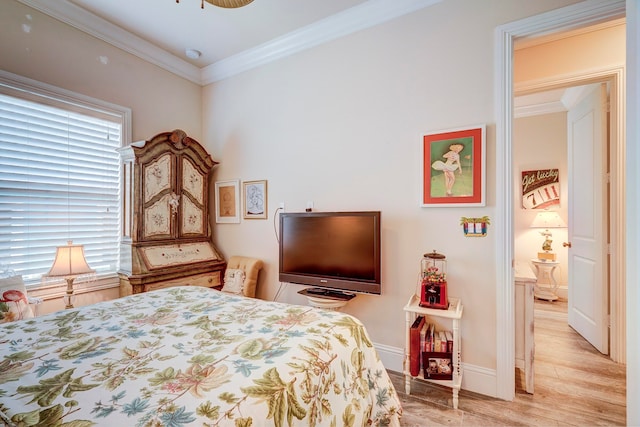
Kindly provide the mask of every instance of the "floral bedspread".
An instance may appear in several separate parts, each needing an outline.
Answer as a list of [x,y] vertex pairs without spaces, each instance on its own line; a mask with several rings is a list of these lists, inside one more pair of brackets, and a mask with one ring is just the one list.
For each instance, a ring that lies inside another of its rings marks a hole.
[[104,425],[119,427],[138,426],[337,426],[398,425],[402,410],[394,388],[362,324],[355,318],[344,313],[228,295],[211,289],[193,286],[164,289],[0,325],[0,423],[19,426],[81,426]]

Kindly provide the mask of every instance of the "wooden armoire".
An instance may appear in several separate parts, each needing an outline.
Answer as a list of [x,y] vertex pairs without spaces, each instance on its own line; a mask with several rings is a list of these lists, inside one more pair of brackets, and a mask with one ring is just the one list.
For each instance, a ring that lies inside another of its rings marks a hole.
[[134,143],[119,150],[122,164],[122,229],[120,253],[120,296],[128,295],[173,286],[195,286],[218,287],[222,285],[226,263],[212,243],[209,210],[209,181],[211,170],[217,163],[197,141],[191,138],[181,129],[170,132],[161,133],[148,140]]

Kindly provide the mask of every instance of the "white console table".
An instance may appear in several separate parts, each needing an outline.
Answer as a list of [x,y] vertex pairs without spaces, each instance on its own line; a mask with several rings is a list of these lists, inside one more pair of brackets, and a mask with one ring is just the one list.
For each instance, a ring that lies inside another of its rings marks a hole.
[[516,262],[514,268],[515,298],[515,336],[516,340],[515,353],[515,361],[516,367],[522,370],[525,376],[525,389],[527,393],[533,393],[534,387],[534,356],[535,352],[534,337],[534,295],[537,279],[528,263],[524,262]]

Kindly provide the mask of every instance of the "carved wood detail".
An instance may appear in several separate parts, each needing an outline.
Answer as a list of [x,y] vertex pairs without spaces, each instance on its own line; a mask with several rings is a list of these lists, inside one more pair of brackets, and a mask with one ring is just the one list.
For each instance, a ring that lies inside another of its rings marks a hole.
[[122,208],[123,226],[121,240],[120,296],[143,292],[168,286],[189,285],[217,287],[221,285],[226,263],[212,243],[209,208],[209,180],[212,169],[217,163],[198,142],[179,129],[171,132],[160,133],[148,140],[134,143],[119,150],[123,168],[123,193]]

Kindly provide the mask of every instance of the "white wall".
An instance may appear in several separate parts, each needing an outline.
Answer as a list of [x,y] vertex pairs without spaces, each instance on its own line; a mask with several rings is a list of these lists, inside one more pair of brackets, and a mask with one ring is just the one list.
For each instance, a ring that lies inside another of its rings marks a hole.
[[[211,85],[204,88],[204,138],[219,163],[214,180],[268,180],[269,220],[215,225],[215,240],[226,256],[237,254],[259,257],[266,262],[257,294],[271,300],[279,289],[277,244],[274,234],[274,212],[279,202],[285,202],[287,211],[303,211],[308,200],[314,201],[315,210],[382,210],[383,296],[359,296],[343,310],[362,319],[376,343],[401,352],[404,345],[405,316],[402,308],[414,291],[421,254],[435,249],[448,257],[449,295],[460,297],[465,305],[462,329],[465,388],[494,394],[496,388],[490,384],[496,368],[496,305],[495,240],[491,225],[486,238],[465,238],[460,224],[460,217],[490,216],[495,213],[495,162],[493,98],[493,32],[496,26],[573,2],[475,2],[451,0]],[[421,135],[436,130],[461,127],[487,123],[487,207],[420,208],[421,168]],[[302,287],[287,284],[280,301],[306,303],[296,292]]]
[[[158,133],[180,128],[196,139],[201,138],[201,90],[199,86],[37,11],[14,0],[1,0],[0,5],[0,69],[68,90],[123,106],[132,109],[132,141],[148,139]],[[30,25],[30,32],[23,32],[22,24]],[[106,64],[101,63],[101,57],[106,58]]]

